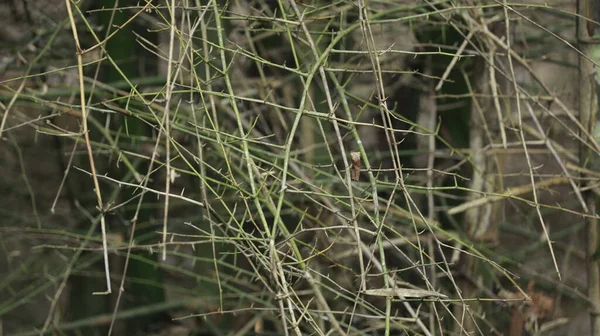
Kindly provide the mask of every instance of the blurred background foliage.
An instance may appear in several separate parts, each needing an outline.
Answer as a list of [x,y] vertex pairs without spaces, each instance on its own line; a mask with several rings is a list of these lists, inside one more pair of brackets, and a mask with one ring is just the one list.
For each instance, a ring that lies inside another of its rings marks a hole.
[[590,148],[589,157],[599,154],[587,123],[578,123],[578,61],[575,1],[532,2],[480,1],[277,1],[255,0],[100,1],[12,0],[1,4],[0,55],[0,333],[11,335],[63,334],[88,335],[460,335],[591,334],[589,314],[594,299],[586,294],[586,218],[596,218],[595,212],[582,210],[596,192],[594,167],[578,157],[579,146]]

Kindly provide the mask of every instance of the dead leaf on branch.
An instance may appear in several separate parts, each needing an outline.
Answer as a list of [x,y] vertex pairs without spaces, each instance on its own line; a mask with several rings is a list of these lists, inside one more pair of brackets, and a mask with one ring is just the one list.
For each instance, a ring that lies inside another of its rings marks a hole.
[[359,181],[360,171],[361,167],[361,163],[360,152],[351,152],[351,162],[352,160],[351,169],[351,179],[355,181]]
[[531,329],[531,325],[536,325],[538,321],[549,317],[551,314],[553,306],[553,298],[550,297],[540,292],[534,291],[534,284],[532,280],[528,285],[527,290],[527,295],[532,299],[526,302],[527,298],[521,293],[516,293],[503,290],[497,295],[506,300],[515,300],[507,304],[513,309],[511,325],[509,335],[512,336],[521,336],[524,324],[527,329]]

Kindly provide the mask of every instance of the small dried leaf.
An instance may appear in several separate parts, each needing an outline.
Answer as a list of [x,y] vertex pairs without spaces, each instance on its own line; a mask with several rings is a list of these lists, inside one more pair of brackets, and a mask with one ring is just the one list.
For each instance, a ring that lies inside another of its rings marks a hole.
[[529,323],[533,322],[537,323],[540,319],[544,319],[550,316],[552,312],[554,301],[552,298],[542,293],[534,291],[534,283],[531,281],[528,285],[526,296],[520,292],[513,292],[505,290],[501,290],[498,295],[501,298],[507,300],[516,300],[508,303],[508,307],[513,307],[512,316],[510,336],[518,336],[522,335],[523,325],[527,331],[530,328]]
[[416,289],[396,288],[397,289],[388,288],[390,289],[383,288],[379,289],[375,289],[365,290],[363,294],[374,296],[382,296],[389,297],[398,296],[408,298],[416,298],[431,297],[446,298],[447,296],[443,294],[433,291]]
[[255,323],[254,326],[254,332],[258,334],[260,334],[264,332],[264,321],[262,318],[258,318]]
[[534,291],[534,284],[531,280],[528,285],[528,295],[532,298],[531,304],[533,309],[529,312],[530,318],[538,319],[542,319],[550,316],[553,308],[554,300],[550,297],[540,292]]
[[351,179],[358,182],[360,174],[361,164],[360,152],[351,152],[351,159],[352,163],[351,168]]

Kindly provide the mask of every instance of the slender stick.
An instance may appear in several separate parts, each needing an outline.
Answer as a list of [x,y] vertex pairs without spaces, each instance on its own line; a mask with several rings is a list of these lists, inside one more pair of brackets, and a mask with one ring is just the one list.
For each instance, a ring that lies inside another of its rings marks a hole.
[[[596,45],[589,43],[579,43],[579,48],[580,52],[579,59],[579,119],[584,131],[591,132],[596,123],[598,107],[596,92],[595,73],[596,72],[594,64],[587,59],[592,56],[593,49]],[[594,256],[598,245],[598,222],[596,218],[592,217],[586,218],[587,254],[587,274],[588,296],[592,304],[590,315],[591,329],[590,335],[600,335],[600,293],[600,271],[598,262]],[[592,1],[586,0],[578,0],[577,35],[578,41],[590,40],[589,32],[586,28],[586,21],[585,16]],[[580,144],[580,165],[586,169],[590,164],[590,159],[597,154],[590,150],[583,141]],[[590,189],[583,193],[590,214],[596,214],[596,209],[595,195]]]
[[76,48],[77,59],[78,65],[79,79],[80,95],[82,115],[82,132],[84,136],[90,167],[90,169],[94,185],[94,190],[97,198],[98,208],[101,212],[100,217],[104,257],[104,261],[106,280],[107,290],[104,292],[96,292],[92,294],[109,294],[112,292],[111,287],[109,265],[107,250],[106,225],[105,221],[102,198],[94,161],[89,135],[87,121],[88,111],[86,105],[83,68],[82,51],[79,41],[76,23],[71,6],[71,2],[69,0],[65,0],[66,5]]

